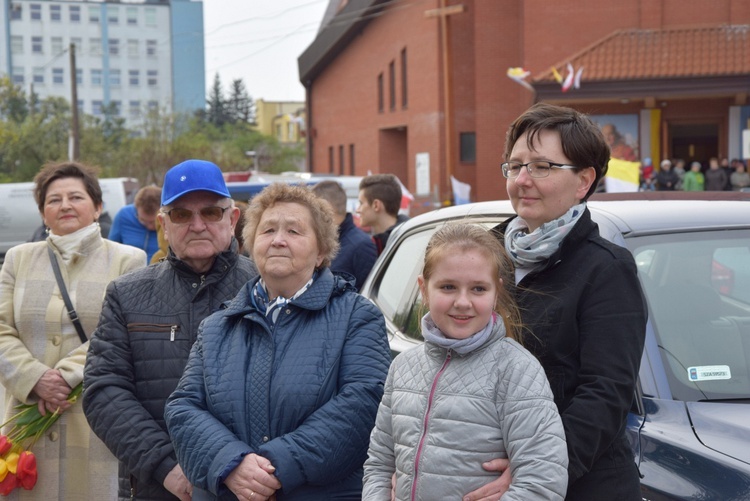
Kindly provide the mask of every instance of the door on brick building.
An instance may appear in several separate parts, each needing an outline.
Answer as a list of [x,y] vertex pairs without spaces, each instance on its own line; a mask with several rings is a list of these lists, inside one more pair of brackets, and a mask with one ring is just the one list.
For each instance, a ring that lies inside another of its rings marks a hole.
[[692,161],[698,161],[706,168],[711,157],[719,157],[719,127],[718,123],[695,123],[693,124],[668,124],[669,148],[668,155],[672,158],[680,158],[685,160],[688,166]]
[[379,133],[379,173],[388,173],[396,175],[406,187],[408,184],[408,165],[407,142],[407,127],[396,127],[394,128],[381,129]]

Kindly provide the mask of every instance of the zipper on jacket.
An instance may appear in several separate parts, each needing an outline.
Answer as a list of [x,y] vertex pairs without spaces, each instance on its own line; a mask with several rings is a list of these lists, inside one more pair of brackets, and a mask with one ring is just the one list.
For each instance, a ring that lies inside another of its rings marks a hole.
[[430,419],[430,415],[438,381],[444,371],[451,360],[451,352],[450,348],[447,352],[446,358],[433,380],[428,398],[427,407],[424,417],[422,431],[415,456],[415,460],[411,493],[411,500],[414,501],[416,498],[417,481],[422,450],[426,439],[427,431]]
[[151,333],[165,333],[169,329],[170,337],[170,341],[175,341],[176,333],[179,329],[179,325],[160,324],[154,323],[130,323],[126,325],[129,332],[137,330],[137,331]]

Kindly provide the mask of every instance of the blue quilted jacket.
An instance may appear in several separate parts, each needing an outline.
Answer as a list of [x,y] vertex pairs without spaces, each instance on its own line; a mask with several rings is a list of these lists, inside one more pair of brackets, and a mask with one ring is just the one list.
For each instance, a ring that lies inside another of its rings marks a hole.
[[361,497],[363,465],[390,361],[390,355],[383,317],[374,305],[354,291],[352,284],[324,269],[306,292],[292,302],[281,312],[274,327],[269,328],[263,313],[251,305],[250,296],[257,279],[251,280],[226,308],[208,317],[202,324],[182,379],[168,401],[165,416],[179,462],[195,488],[194,499],[236,499],[222,482],[246,454],[255,453],[270,460],[283,487],[277,493],[277,500],[308,500],[357,499]]

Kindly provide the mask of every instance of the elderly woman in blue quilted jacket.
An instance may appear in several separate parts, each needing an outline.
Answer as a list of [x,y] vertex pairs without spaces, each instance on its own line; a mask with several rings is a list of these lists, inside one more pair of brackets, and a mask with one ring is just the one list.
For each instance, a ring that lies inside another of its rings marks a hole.
[[332,273],[328,267],[338,247],[337,232],[329,206],[304,187],[279,183],[271,186],[254,198],[246,213],[244,238],[261,275],[247,284],[231,302],[203,322],[182,379],[166,405],[165,418],[181,465],[193,487],[192,499],[299,500],[361,499],[364,460],[390,361],[390,355],[382,313],[365,298],[356,294],[352,283]]

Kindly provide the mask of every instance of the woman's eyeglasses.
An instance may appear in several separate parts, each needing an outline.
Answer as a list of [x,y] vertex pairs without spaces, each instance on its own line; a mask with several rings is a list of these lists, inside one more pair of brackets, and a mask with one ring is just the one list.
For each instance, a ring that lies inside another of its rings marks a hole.
[[548,177],[552,169],[575,169],[578,167],[546,161],[533,161],[524,164],[517,162],[508,162],[501,164],[502,172],[504,177],[511,179],[518,177],[521,171],[521,169],[525,167],[530,177],[535,178],[543,178]]
[[[167,215],[173,224],[186,224],[191,222],[196,212],[185,208],[174,208],[170,210],[161,212]],[[232,207],[226,207],[212,206],[210,207],[204,207],[197,211],[203,221],[207,223],[214,223],[220,221],[223,217],[225,211]]]

